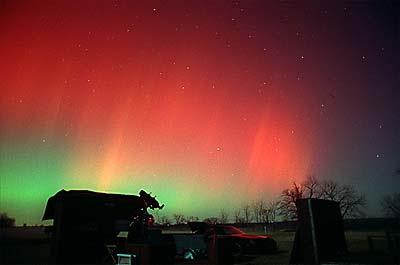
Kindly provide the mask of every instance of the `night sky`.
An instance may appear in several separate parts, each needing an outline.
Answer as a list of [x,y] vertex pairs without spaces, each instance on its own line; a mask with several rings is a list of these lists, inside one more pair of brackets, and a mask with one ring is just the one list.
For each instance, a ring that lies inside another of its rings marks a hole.
[[140,189],[153,192],[166,207],[160,214],[182,213],[201,217],[218,216],[221,208],[231,210],[256,198],[273,199],[294,181],[301,181],[309,175],[353,185],[366,195],[368,203],[367,213],[371,216],[379,215],[379,199],[384,194],[400,190],[400,35],[399,2],[381,1],[190,1],[26,1],[2,0],[0,6],[0,209],[21,223],[39,224],[47,199],[61,189],[87,189],[107,192],[137,194]]

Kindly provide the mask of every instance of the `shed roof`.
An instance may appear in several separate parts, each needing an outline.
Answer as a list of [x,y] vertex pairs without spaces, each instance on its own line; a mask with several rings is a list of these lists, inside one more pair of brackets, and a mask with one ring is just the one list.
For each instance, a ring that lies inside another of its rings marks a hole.
[[[70,201],[73,199],[77,199],[83,202],[94,201],[101,203],[105,205],[109,204],[115,205],[122,206],[120,205],[126,206],[128,205],[133,208],[139,208],[144,206],[143,200],[138,196],[134,195],[118,194],[114,194],[97,192],[86,190],[71,190],[67,191],[63,189],[58,192],[54,195],[48,199],[44,214],[42,220],[54,219],[57,205],[58,202],[65,202]],[[81,207],[78,204],[77,207]]]

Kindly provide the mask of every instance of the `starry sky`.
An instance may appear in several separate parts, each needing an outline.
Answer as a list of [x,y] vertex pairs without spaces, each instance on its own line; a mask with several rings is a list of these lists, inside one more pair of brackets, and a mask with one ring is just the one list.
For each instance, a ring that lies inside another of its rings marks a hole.
[[257,198],[273,199],[294,181],[301,181],[309,175],[353,185],[368,198],[367,213],[371,216],[380,215],[378,200],[384,194],[397,191],[400,186],[400,59],[399,2],[383,1],[97,1],[44,0],[29,1],[0,1],[0,210],[15,218],[18,223],[40,224],[47,198],[61,189],[85,189],[117,193],[137,194],[141,188],[154,193],[166,207],[161,214],[179,213],[201,217],[217,216],[221,208],[230,210]]

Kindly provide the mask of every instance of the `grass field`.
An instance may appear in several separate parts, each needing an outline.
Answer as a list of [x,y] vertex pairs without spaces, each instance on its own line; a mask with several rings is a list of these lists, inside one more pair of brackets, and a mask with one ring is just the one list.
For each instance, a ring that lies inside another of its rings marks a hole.
[[[380,230],[374,231],[353,231],[345,231],[346,242],[348,249],[348,254],[334,261],[334,264],[396,264],[388,251],[388,248],[384,231]],[[272,237],[279,243],[279,250],[277,254],[271,255],[259,256],[249,261],[239,262],[237,264],[251,264],[255,265],[262,264],[289,264],[290,256],[294,238],[294,232],[276,231],[269,234]],[[368,243],[368,236],[374,236],[378,237],[373,240],[374,250],[372,253]]]
[[[47,264],[47,260],[49,253],[49,245],[43,227],[20,227],[0,230],[0,264]],[[387,249],[388,248],[384,231],[380,230],[370,231],[362,231],[352,230],[345,233],[349,253],[335,262],[341,264],[396,264]],[[235,264],[259,265],[264,264],[288,264],[294,238],[294,232],[281,230],[279,231],[272,231],[267,234],[278,242],[279,250],[276,254],[259,256],[246,256],[235,260]],[[250,229],[243,229],[245,232],[257,234],[265,234],[265,231]],[[374,251],[370,251],[370,247],[368,243],[368,236],[374,236],[373,243]],[[176,231],[169,229],[164,233],[179,232],[186,232],[182,230]],[[207,265],[207,260],[202,262]]]

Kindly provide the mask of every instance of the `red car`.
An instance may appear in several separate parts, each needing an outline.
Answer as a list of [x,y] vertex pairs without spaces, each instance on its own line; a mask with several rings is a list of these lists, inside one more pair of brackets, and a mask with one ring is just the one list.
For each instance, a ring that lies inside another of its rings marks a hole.
[[237,228],[231,225],[209,225],[206,232],[208,236],[229,237],[233,240],[233,251],[235,255],[248,254],[264,254],[275,253],[277,250],[277,244],[275,240],[270,237],[260,235],[248,234]]
[[204,234],[208,238],[215,236],[218,237],[229,237],[232,241],[233,248],[232,250],[234,255],[251,254],[264,254],[275,253],[277,250],[277,244],[275,240],[267,236],[248,234],[239,229],[234,226],[230,225],[210,225],[203,222],[193,222],[188,224],[195,234]]

